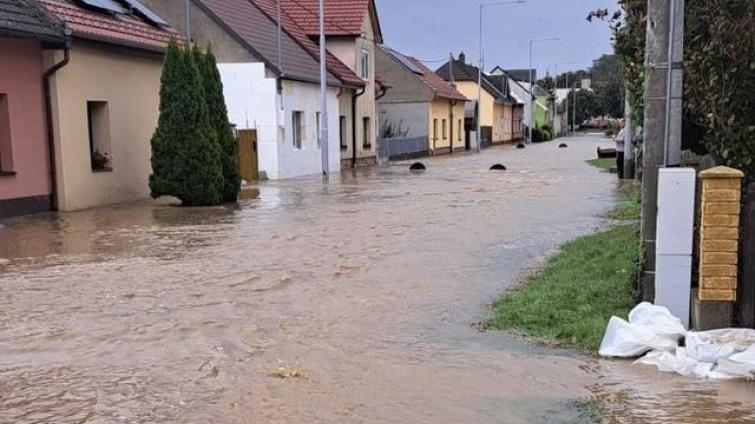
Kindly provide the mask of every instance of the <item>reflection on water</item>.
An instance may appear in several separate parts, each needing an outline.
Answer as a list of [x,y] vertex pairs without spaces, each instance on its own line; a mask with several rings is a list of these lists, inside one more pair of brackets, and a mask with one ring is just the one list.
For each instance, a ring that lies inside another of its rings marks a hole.
[[[362,423],[521,422],[570,423],[583,421],[575,402],[593,395],[608,402],[607,414],[617,422],[752,422],[753,390],[747,384],[695,382],[615,362],[598,361],[569,352],[535,347],[501,334],[477,332],[469,325],[485,317],[486,305],[527,266],[553,250],[561,242],[601,226],[600,213],[610,206],[616,186],[611,177],[585,165],[600,139],[571,140],[567,151],[550,142],[523,150],[496,147],[479,154],[427,159],[428,170],[418,176],[403,166],[345,172],[325,186],[319,179],[264,183],[244,193],[239,205],[203,209],[144,204],[11,219],[0,230],[0,423],[106,423],[117,422],[184,423]],[[281,366],[299,370],[302,378],[272,378],[271,370]],[[505,163],[508,172],[487,171],[493,163]]]

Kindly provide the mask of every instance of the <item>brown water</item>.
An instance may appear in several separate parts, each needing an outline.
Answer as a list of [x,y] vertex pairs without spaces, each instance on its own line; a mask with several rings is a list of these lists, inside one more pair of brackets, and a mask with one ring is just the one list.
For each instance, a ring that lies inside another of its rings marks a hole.
[[[0,231],[0,423],[567,423],[588,421],[576,402],[593,395],[606,403],[607,422],[701,423],[755,422],[755,390],[751,384],[699,382],[617,362],[600,361],[568,351],[535,347],[503,334],[476,332],[472,324],[486,317],[488,305],[502,289],[564,241],[602,226],[601,214],[612,205],[616,179],[585,164],[603,138],[569,139],[569,150],[550,143],[522,149],[494,148],[480,154],[428,159],[429,171],[415,175],[402,166],[347,173],[324,186],[319,179],[264,183],[238,206],[197,209],[142,204],[12,219]],[[509,167],[506,173],[486,171],[496,161]]]

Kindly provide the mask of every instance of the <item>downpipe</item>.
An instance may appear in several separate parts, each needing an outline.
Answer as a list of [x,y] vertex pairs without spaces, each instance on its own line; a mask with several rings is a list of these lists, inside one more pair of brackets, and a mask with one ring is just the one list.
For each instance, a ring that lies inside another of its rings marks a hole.
[[50,202],[51,210],[58,211],[58,193],[55,154],[55,146],[54,127],[52,115],[52,108],[51,87],[50,80],[54,74],[65,66],[70,62],[70,55],[71,39],[66,38],[64,48],[64,58],[46,71],[43,75],[43,89],[45,98],[46,116],[46,125],[50,173],[51,193]]

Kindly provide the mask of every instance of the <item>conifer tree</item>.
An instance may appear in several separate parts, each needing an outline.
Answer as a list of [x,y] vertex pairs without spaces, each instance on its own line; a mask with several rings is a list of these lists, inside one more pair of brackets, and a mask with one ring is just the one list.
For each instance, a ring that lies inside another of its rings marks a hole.
[[172,42],[167,52],[161,85],[160,115],[157,128],[152,140],[153,154],[152,161],[153,173],[150,177],[151,196],[171,195],[177,197],[187,206],[198,206],[215,205],[222,202],[223,177],[220,156],[220,150],[215,132],[210,125],[209,115],[204,96],[204,86],[192,49],[188,47],[180,49]]
[[227,108],[225,102],[221,77],[217,67],[216,59],[209,46],[206,54],[194,55],[201,60],[201,71],[205,88],[205,98],[208,109],[211,128],[215,130],[221,153],[221,163],[224,181],[223,190],[223,202],[235,202],[238,198],[241,180],[238,167],[238,146],[229,123]]

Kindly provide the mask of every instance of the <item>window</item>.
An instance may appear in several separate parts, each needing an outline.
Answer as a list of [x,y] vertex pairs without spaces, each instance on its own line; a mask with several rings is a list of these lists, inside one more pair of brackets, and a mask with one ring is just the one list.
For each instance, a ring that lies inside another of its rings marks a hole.
[[437,140],[438,138],[438,119],[434,119],[433,122],[433,140]]
[[370,65],[369,50],[365,49],[362,49],[361,64],[361,76],[364,80],[368,80],[370,77]]
[[462,121],[460,118],[458,121],[458,140],[461,141],[463,137],[463,132]]
[[0,93],[0,176],[4,173],[9,174],[13,173],[12,149],[10,127],[10,114],[7,94]]
[[363,146],[366,150],[371,148],[370,135],[371,131],[370,130],[370,118],[368,117],[364,117],[363,120]]
[[96,172],[111,171],[112,167],[111,141],[108,103],[104,101],[87,101],[87,108],[88,129],[91,165],[91,169]]
[[316,129],[317,133],[316,135],[318,148],[322,147],[321,146],[322,137],[321,124],[321,114],[320,112],[316,112]]
[[303,121],[302,123],[303,116],[303,112],[299,111],[293,111],[292,116],[292,128],[293,146],[297,149],[302,149],[302,137]]
[[339,121],[339,130],[340,144],[341,150],[347,150],[348,148],[346,138],[347,124],[347,120],[346,116],[340,116]]
[[442,139],[445,140],[447,139],[447,134],[446,119],[443,119],[442,122]]

